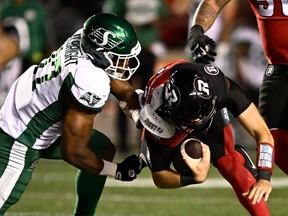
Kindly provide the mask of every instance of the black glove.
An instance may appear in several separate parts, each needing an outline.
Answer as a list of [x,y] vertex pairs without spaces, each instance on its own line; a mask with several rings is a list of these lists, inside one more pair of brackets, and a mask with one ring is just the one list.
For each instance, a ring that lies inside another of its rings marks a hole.
[[116,172],[115,179],[123,181],[133,181],[141,171],[141,167],[142,165],[140,159],[134,154],[126,158],[122,162],[117,164],[117,168]]
[[188,34],[188,41],[189,45],[193,59],[194,60],[198,63],[210,64],[208,63],[213,62],[215,61],[214,55],[215,57],[217,54],[215,51],[216,45],[215,41],[206,35],[204,35],[204,29],[199,25],[195,25],[193,26],[192,26]]

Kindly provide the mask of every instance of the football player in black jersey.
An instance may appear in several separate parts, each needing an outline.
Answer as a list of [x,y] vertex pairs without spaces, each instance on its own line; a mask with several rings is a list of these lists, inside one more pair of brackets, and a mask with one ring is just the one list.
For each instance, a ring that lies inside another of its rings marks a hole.
[[[221,174],[232,186],[240,202],[251,215],[270,215],[266,202],[272,189],[270,182],[274,163],[274,141],[268,128],[256,107],[243,93],[237,84],[225,76],[219,68],[208,64],[192,63],[185,60],[180,60],[167,65],[161,69],[151,78],[146,87],[142,100],[143,106],[140,112],[140,119],[144,128],[141,154],[143,159],[151,170],[155,185],[160,188],[176,188],[191,184],[200,183],[205,179],[205,174],[208,170],[206,165],[207,157],[207,151],[202,147],[206,152],[202,159],[195,163],[186,159],[187,163],[192,171],[179,173],[170,168],[175,152],[179,151],[182,142],[189,138],[197,138],[210,147],[211,161]],[[228,110],[251,135],[257,143],[257,169],[246,152],[241,146],[234,144],[233,129],[229,119]],[[202,175],[196,169],[198,165],[202,170]]]

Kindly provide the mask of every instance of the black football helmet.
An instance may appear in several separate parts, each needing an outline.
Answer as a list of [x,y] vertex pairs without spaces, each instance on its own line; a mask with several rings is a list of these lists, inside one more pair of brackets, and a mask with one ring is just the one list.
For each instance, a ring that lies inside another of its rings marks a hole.
[[133,27],[128,21],[121,17],[108,13],[101,13],[92,16],[85,22],[81,39],[81,46],[83,50],[89,57],[94,65],[103,68],[110,77],[121,80],[129,80],[133,74],[137,69],[139,67],[140,63],[137,57],[141,50],[141,47]]
[[185,127],[190,128],[196,131],[201,131],[205,130],[212,124],[213,117],[216,112],[215,106],[216,100],[215,93],[207,80],[207,79],[197,72],[193,70],[190,63],[185,63],[180,67],[174,66],[174,70],[172,67],[172,72],[168,82],[166,83],[165,88],[164,96],[165,106],[166,111],[168,115],[173,121],[175,125],[181,128]]

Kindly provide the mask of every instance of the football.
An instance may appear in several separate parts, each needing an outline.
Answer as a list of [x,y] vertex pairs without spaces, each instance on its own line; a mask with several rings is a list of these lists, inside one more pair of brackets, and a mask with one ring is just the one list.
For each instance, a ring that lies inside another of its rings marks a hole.
[[183,159],[182,157],[181,150],[181,146],[185,145],[184,146],[185,150],[188,156],[192,157],[190,158],[198,159],[202,157],[202,150],[201,141],[197,139],[192,138],[188,138],[190,139],[185,140],[182,144],[177,146],[174,151],[172,157],[172,161],[173,165],[176,170],[177,171],[181,173],[186,172],[190,172],[190,169]]

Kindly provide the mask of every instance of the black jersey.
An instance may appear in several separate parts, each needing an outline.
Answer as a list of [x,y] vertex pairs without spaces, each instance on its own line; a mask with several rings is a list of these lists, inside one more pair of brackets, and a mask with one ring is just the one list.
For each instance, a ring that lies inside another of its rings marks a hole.
[[[215,161],[219,158],[224,155],[227,148],[234,149],[233,131],[229,119],[228,110],[236,117],[246,110],[251,103],[243,93],[237,84],[225,76],[223,72],[218,68],[214,66],[189,62],[185,60],[179,60],[168,65],[158,71],[149,81],[146,86],[143,99],[144,107],[148,104],[151,109],[145,117],[149,118],[149,121],[144,122],[143,143],[142,150],[144,150],[143,155],[147,154],[148,149],[149,166],[152,171],[157,171],[169,169],[172,159],[173,152],[178,151],[179,146],[187,137],[196,137],[209,146],[211,151],[211,160]],[[216,113],[209,129],[205,134],[197,135],[194,134],[192,128],[190,133],[180,130],[172,130],[169,122],[162,119],[154,112],[163,102],[164,86],[167,82],[172,72],[173,67],[177,67],[181,68],[184,64],[187,68],[187,64],[193,69],[205,77],[217,97],[215,106],[216,108]],[[156,136],[167,129],[163,125],[163,121],[170,125],[168,128],[168,132],[173,132],[173,136],[169,138],[161,138],[161,136]],[[140,120],[141,118],[141,111],[140,113]],[[162,124],[156,124],[160,122]]]
[[[164,95],[163,87],[168,81],[171,74],[172,68],[175,69],[174,67],[181,69],[182,66],[187,68],[187,64],[193,70],[199,73],[206,78],[215,93],[216,97],[217,97],[215,106],[218,111],[226,107],[233,115],[235,118],[239,115],[245,110],[246,110],[251,103],[243,93],[239,86],[234,82],[230,79],[226,77],[222,71],[218,68],[214,66],[196,63],[192,63],[182,59],[174,62],[166,66],[161,69],[155,74],[151,78],[147,84],[145,89],[144,96],[144,105],[147,104],[151,105],[152,109],[155,110],[162,105],[163,101],[163,93]],[[182,131],[172,130],[169,122],[163,121],[161,119],[162,126],[160,125],[158,120],[152,120],[161,118],[154,112],[150,111],[151,115],[143,117],[141,118],[146,118],[142,122],[147,131],[146,130],[147,135],[157,143],[162,144],[168,144],[172,146],[176,146],[183,138],[187,136],[187,133]],[[166,129],[165,123],[169,126],[169,130],[175,134],[170,138],[166,139],[159,135]]]

